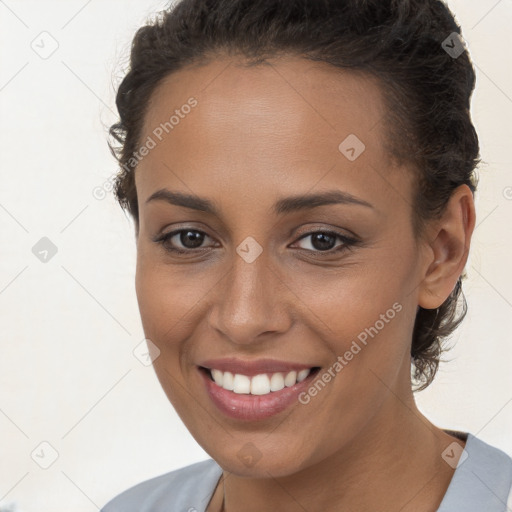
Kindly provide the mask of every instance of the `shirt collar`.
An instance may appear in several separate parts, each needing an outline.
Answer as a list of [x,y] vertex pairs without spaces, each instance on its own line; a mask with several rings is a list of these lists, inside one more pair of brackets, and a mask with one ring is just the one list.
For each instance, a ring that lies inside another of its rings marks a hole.
[[512,481],[512,459],[505,453],[499,449],[486,443],[470,433],[467,433],[467,441],[448,488],[437,512],[452,512],[462,510],[466,512],[502,512],[506,510],[507,498],[511,489]]

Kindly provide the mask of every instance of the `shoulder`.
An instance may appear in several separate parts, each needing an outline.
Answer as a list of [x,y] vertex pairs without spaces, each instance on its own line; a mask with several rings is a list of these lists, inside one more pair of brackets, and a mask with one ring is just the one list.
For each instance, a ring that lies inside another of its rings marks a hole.
[[142,482],[128,489],[111,500],[102,508],[100,512],[156,512],[173,510],[186,512],[191,511],[199,512],[205,508],[222,473],[220,466],[212,458],[170,472]]
[[[468,463],[464,473],[471,471],[476,477],[480,476],[487,481],[510,488],[512,484],[512,457],[497,447],[489,444],[470,433],[466,445],[467,456],[463,464]],[[461,468],[465,466],[461,465]]]
[[451,512],[457,510],[474,511],[501,512],[505,509],[507,501],[510,497],[512,486],[512,458],[502,450],[485,442],[469,432],[465,448],[461,455],[450,484],[438,512]]

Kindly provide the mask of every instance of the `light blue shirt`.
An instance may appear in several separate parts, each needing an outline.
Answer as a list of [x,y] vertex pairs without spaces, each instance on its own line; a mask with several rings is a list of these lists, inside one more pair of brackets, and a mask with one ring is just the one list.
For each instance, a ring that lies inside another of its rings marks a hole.
[[[460,458],[448,488],[437,512],[507,512],[507,499],[512,506],[512,458],[501,450],[486,443],[470,433],[455,433],[467,437],[465,451]],[[208,459],[145,481],[123,492],[108,503],[100,512],[204,512],[222,474],[222,468],[212,459]]]

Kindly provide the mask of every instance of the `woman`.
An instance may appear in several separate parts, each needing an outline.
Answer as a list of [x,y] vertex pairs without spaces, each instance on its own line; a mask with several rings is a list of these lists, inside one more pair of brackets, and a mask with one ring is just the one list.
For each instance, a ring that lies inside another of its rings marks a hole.
[[119,146],[112,148],[121,166],[116,193],[135,221],[137,242],[136,290],[143,326],[158,379],[189,431],[212,458],[139,484],[113,499],[102,511],[309,511],[370,510],[411,512],[504,511],[512,485],[512,458],[469,433],[441,429],[419,412],[412,394],[433,382],[443,348],[442,342],[462,320],[457,305],[475,221],[474,196],[479,147],[468,109],[476,77],[453,16],[442,2],[434,0],[183,0],[137,32],[132,46],[131,67],[116,95],[121,120],[110,129]]

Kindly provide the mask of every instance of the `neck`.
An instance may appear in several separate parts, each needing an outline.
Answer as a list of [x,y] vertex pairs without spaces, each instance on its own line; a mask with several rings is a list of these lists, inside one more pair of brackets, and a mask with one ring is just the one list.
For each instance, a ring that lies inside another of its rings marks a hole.
[[389,393],[387,401],[376,415],[373,421],[342,448],[321,462],[286,477],[252,478],[241,477],[225,472],[223,476],[224,506],[226,512],[243,510],[247,512],[259,512],[263,510],[279,510],[283,512],[294,512],[298,510],[322,510],[326,512],[345,510],[396,512],[435,512],[440,504],[455,470],[442,459],[441,454],[448,445],[455,441],[464,446],[463,442],[452,437],[428,421],[418,410],[411,391],[410,396],[398,398],[394,393]]

